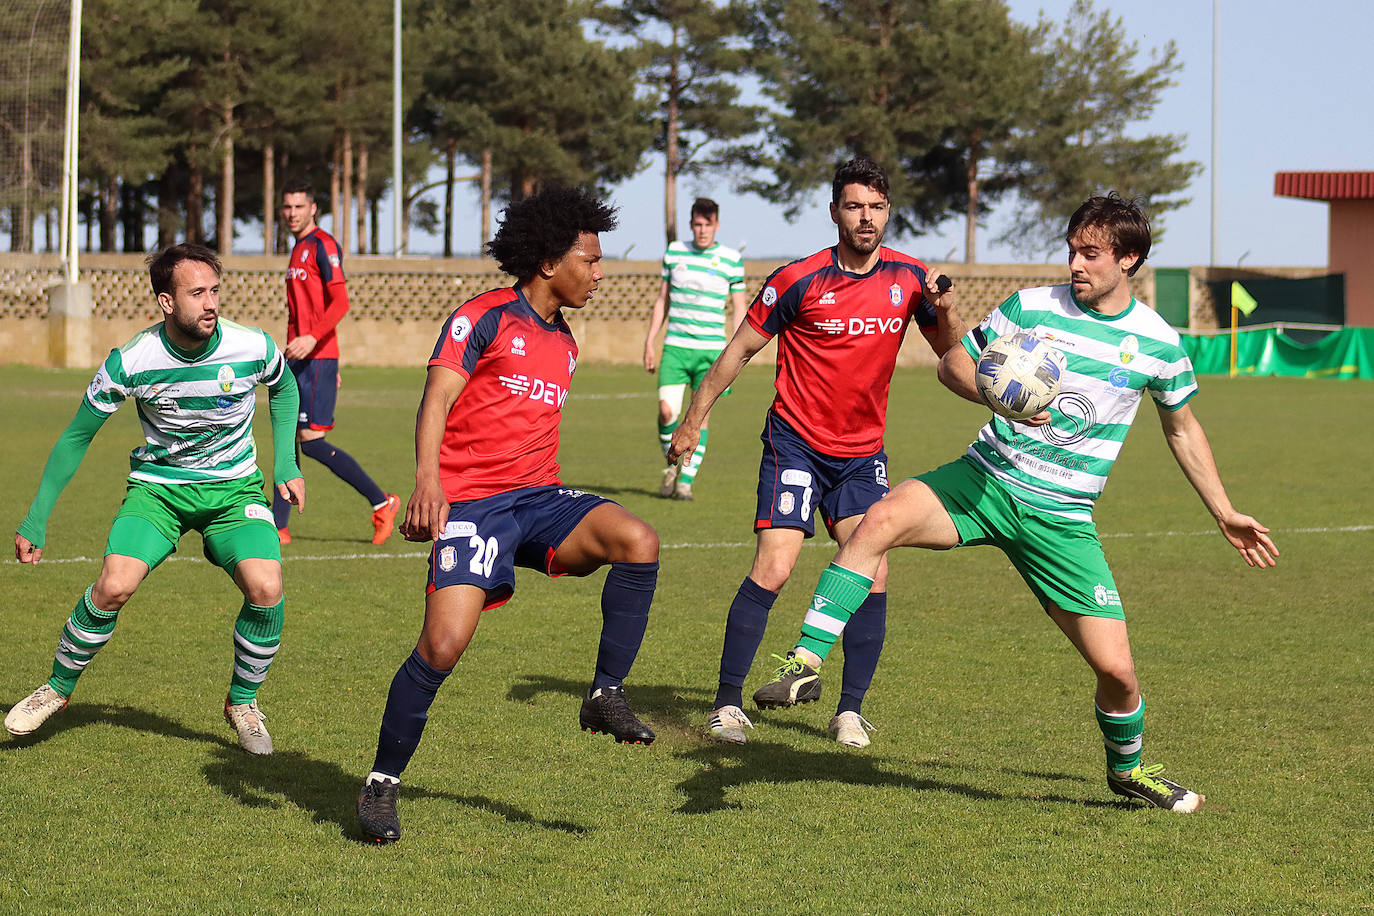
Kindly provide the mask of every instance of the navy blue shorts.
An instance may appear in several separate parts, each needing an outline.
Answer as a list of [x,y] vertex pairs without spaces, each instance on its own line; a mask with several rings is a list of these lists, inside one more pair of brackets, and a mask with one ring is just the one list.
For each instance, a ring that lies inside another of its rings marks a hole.
[[755,531],[768,528],[790,528],[802,530],[808,538],[814,535],[814,510],[818,505],[828,530],[833,528],[834,523],[848,517],[863,514],[888,492],[887,457],[883,450],[866,457],[848,458],[825,455],[812,448],[787,423],[770,411],[761,437],[763,447],[758,486]]
[[513,595],[515,566],[535,569],[552,577],[567,574],[554,566],[554,552],[593,508],[613,501],[584,491],[553,486],[518,489],[475,500],[451,504],[447,525],[430,552],[427,593],[453,585],[474,585],[487,591],[484,610],[502,605]]
[[296,379],[299,390],[299,404],[298,429],[308,429],[324,431],[331,430],[335,423],[334,415],[338,386],[338,358],[316,358],[288,361],[288,365]]

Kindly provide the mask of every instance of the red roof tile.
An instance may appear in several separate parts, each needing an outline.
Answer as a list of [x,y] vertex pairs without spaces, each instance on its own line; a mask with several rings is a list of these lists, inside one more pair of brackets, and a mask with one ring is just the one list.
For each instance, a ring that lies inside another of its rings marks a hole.
[[1280,172],[1275,175],[1275,195],[1315,200],[1374,199],[1374,171],[1345,171],[1341,172]]

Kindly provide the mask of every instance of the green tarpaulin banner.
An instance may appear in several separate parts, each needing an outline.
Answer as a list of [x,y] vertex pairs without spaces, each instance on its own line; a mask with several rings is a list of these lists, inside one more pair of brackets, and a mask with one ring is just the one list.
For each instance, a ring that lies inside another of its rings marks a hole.
[[[1274,328],[1241,330],[1237,332],[1237,372],[1242,375],[1348,379],[1374,379],[1374,328],[1346,328],[1333,332],[1317,342],[1302,343]],[[1198,374],[1230,374],[1231,333],[1218,333],[1209,335],[1181,334],[1182,343]]]

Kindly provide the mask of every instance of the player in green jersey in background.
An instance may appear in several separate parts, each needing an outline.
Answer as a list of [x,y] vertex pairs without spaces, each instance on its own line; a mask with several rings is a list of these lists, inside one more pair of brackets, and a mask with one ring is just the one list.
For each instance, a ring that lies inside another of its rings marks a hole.
[[955,393],[981,404],[975,385],[975,360],[987,342],[1024,329],[1048,341],[1068,357],[1060,394],[1047,410],[1024,422],[994,416],[962,458],[905,482],[872,507],[820,579],[797,644],[777,677],[754,695],[772,705],[789,705],[819,692],[818,669],[848,619],[867,594],[885,553],[897,545],[939,549],[991,543],[1004,551],[1046,611],[1088,663],[1096,676],[1095,713],[1106,747],[1108,786],[1113,792],[1180,813],[1197,811],[1206,797],[1159,775],[1162,766],[1141,766],[1144,707],[1131,654],[1122,604],[1091,514],[1145,392],[1155,401],[1168,447],[1225,537],[1251,567],[1273,567],[1279,554],[1264,525],[1234,509],[1223,487],[1208,440],[1187,403],[1197,391],[1192,365],[1176,333],[1160,316],[1131,296],[1128,280],[1146,259],[1151,243],[1149,224],[1137,205],[1114,195],[1090,198],[1071,217],[1066,235],[1071,283],[1016,292],[940,360],[939,379]]
[[152,569],[173,553],[182,534],[194,529],[203,535],[205,556],[232,577],[245,597],[233,631],[234,662],[223,714],[249,753],[270,754],[273,746],[255,697],[280,646],[284,609],[279,539],[264,494],[252,432],[257,385],[268,387],[275,459],[273,476],[278,492],[303,511],[304,487],[293,445],[298,405],[297,387],[281,353],[265,332],[222,319],[219,314],[221,262],[207,247],[184,243],[149,257],[151,285],[164,319],[112,351],[95,375],[73,419],[52,450],[28,514],[15,535],[15,556],[21,563],[38,564],[45,545],[47,521],[58,496],[74,474],[95,434],[126,398],[135,400],[146,441],[131,453],[127,494],[110,528],[100,575],[84,592],[62,630],[49,680],[9,711],[3,724],[16,737],[30,734],[66,706],[81,673],[113,634],[118,614]]
[[[715,241],[720,224],[718,204],[707,198],[697,198],[691,207],[692,242],[671,241],[663,257],[663,281],[653,306],[644,348],[644,366],[649,373],[658,370],[658,431],[660,445],[665,454],[677,427],[688,384],[694,392],[740,322],[747,308],[741,253]],[[670,461],[663,471],[660,492],[661,497],[693,500],[692,486],[707,450],[709,415],[695,450],[680,463]],[[667,319],[661,362],[655,356],[656,337]],[[726,307],[732,307],[727,328]]]

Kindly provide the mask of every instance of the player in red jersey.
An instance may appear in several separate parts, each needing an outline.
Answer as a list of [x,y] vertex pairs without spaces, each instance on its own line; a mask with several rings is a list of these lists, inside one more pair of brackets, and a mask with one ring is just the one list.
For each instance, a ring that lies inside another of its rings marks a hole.
[[[767,280],[729,344],[704,379],[673,438],[668,459],[693,452],[702,422],[718,396],[771,338],[778,337],[775,399],[765,419],[755,526],[757,541],[755,560],[728,612],[717,695],[708,728],[717,740],[743,744],[752,725],[742,709],[742,686],[760,645],[770,608],[795,566],[803,541],[814,534],[813,509],[819,507],[830,533],[843,545],[871,505],[888,492],[887,461],[882,445],[890,380],[908,325],[914,320],[938,357],[956,344],[966,329],[951,309],[952,297],[936,287],[939,276],[916,259],[880,245],[889,216],[888,177],[880,165],[863,156],[842,164],[833,176],[830,215],[838,229],[838,245],[782,267]],[[842,692],[829,732],[841,743],[861,747],[870,743],[860,706],[873,677],[885,635],[886,597],[884,564],[867,599],[845,628]]]
[[[400,504],[398,495],[385,493],[350,455],[324,439],[333,426],[336,396],[339,385],[338,365],[339,355],[336,327],[349,308],[340,250],[335,240],[316,225],[317,210],[312,187],[303,180],[290,180],[283,189],[282,218],[296,240],[291,254],[286,279],[288,314],[287,342],[283,352],[296,379],[301,394],[297,436],[300,451],[320,463],[357,490],[372,506],[373,544],[382,544],[391,535]],[[290,504],[278,496],[273,503],[274,520],[282,543],[290,543],[289,520]]]
[[446,320],[432,355],[416,425],[416,488],[407,506],[401,532],[408,540],[433,541],[424,622],[417,646],[394,677],[383,714],[376,758],[357,805],[363,836],[377,842],[394,842],[401,833],[396,808],[400,775],[418,746],[431,702],[472,638],[482,611],[505,603],[513,593],[515,565],[530,567],[551,575],[585,575],[610,564],[601,597],[603,624],[594,678],[578,714],[582,729],[611,734],[617,741],[650,744],[656,736],[631,711],[622,688],[642,641],[657,580],[659,541],[652,527],[612,501],[561,485],[556,458],[561,411],[579,352],[561,310],[583,308],[602,279],[600,233],[615,228],[615,211],[582,190],[553,188],[511,205],[487,250],[504,271],[519,280],[514,287],[487,292],[463,304]]

